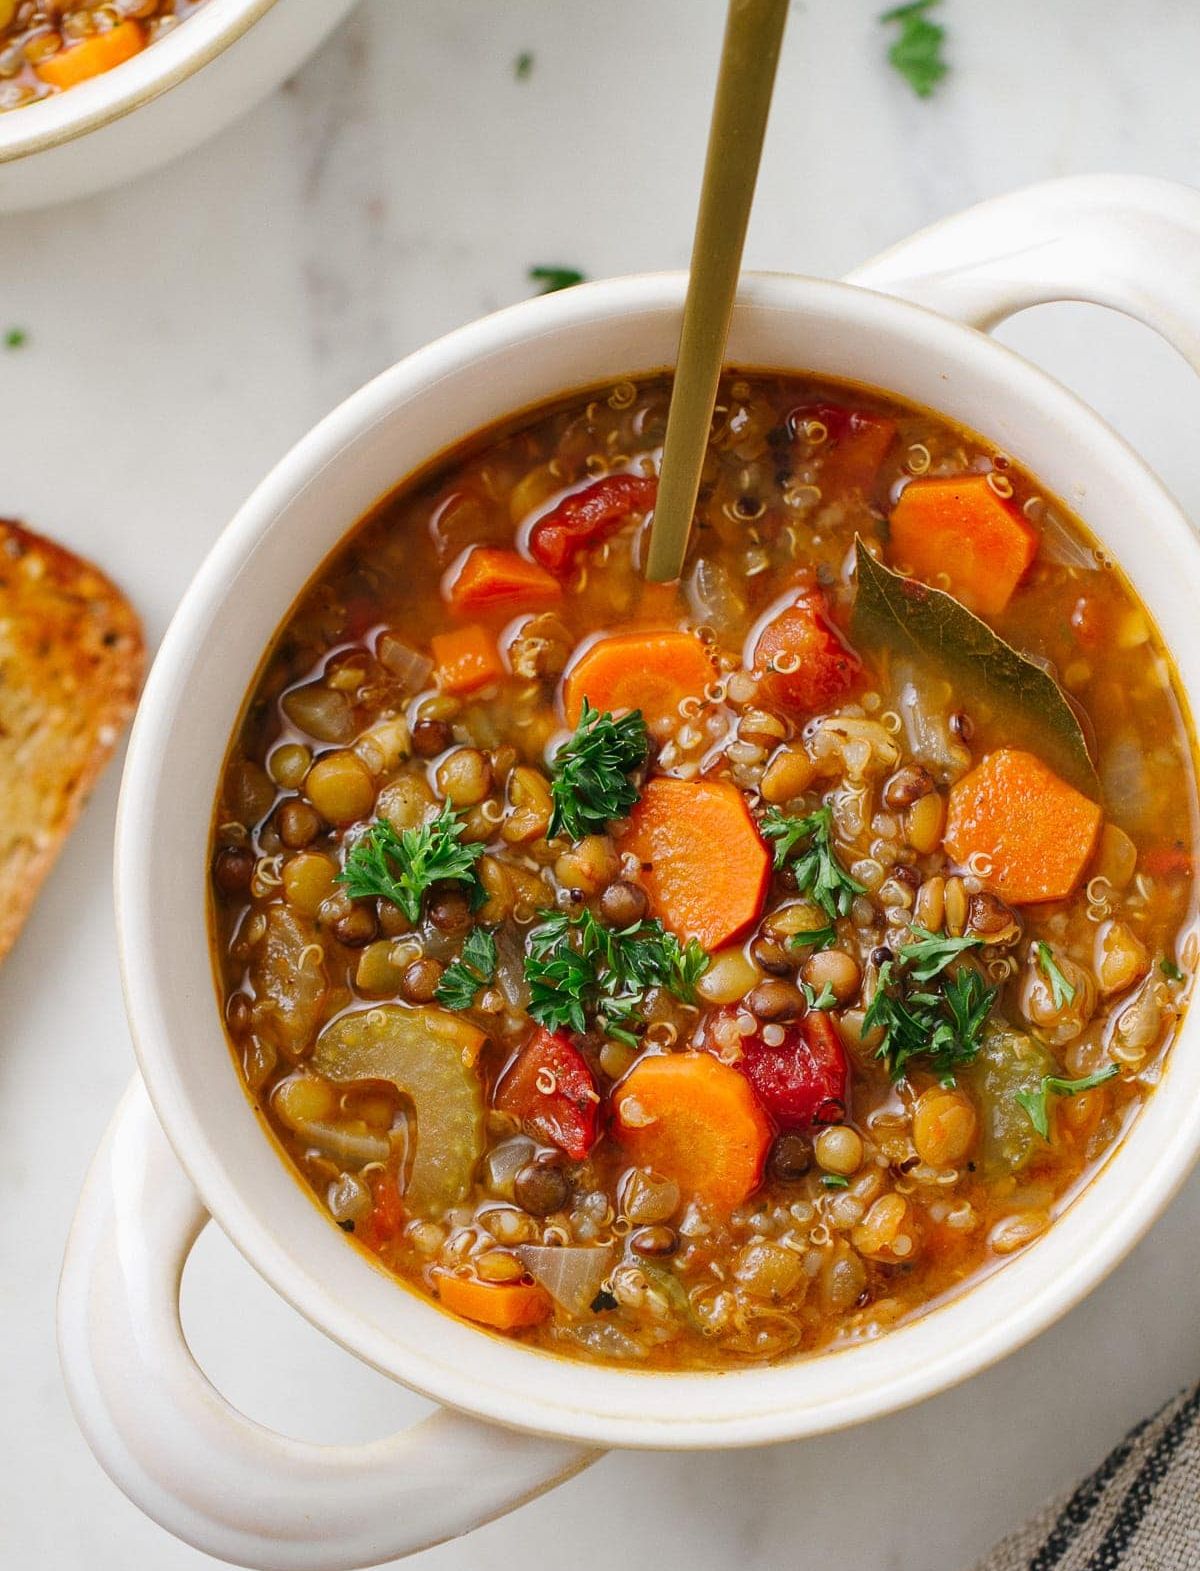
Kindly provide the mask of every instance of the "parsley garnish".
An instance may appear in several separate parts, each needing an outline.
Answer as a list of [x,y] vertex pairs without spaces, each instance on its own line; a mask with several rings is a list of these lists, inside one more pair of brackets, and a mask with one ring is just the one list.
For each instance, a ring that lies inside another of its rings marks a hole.
[[928,98],[937,84],[947,73],[948,67],[940,53],[945,37],[945,28],[929,20],[926,13],[939,0],[913,0],[882,13],[879,20],[885,24],[899,24],[900,34],[888,51],[889,62],[906,80],[919,97]]
[[1181,982],[1185,980],[1185,973],[1176,963],[1168,958],[1164,957],[1159,962],[1160,971],[1169,980],[1175,982]]
[[1037,965],[1050,983],[1053,1007],[1058,1010],[1070,1005],[1075,1001],[1077,990],[1068,980],[1057,963],[1049,944],[1040,940],[1035,947]]
[[28,340],[27,332],[22,327],[9,327],[4,336],[4,344],[6,349],[12,350],[24,347]]
[[792,868],[799,891],[813,899],[831,921],[848,914],[855,896],[865,892],[864,888],[843,869],[834,851],[832,808],[827,805],[802,818],[788,817],[776,807],[769,808],[759,825],[764,836],[775,841],[774,864],[776,869],[782,868],[794,857]]
[[819,927],[807,929],[792,935],[788,940],[789,948],[810,948],[815,952],[829,948],[837,942],[838,933],[835,926],[831,923]]
[[826,981],[819,996],[810,984],[801,981],[801,989],[808,1009],[815,1011],[826,1011],[837,1007],[837,999],[830,983]]
[[592,707],[585,697],[579,722],[572,738],[559,749],[554,759],[555,774],[551,784],[553,811],[549,827],[550,837],[565,833],[575,841],[594,831],[602,831],[611,819],[623,817],[637,800],[638,791],[627,776],[645,763],[648,753],[647,731],[641,712],[636,710],[617,719]]
[[648,989],[661,986],[686,1002],[693,1001],[695,984],[706,968],[708,956],[695,939],[684,945],[654,918],[620,929],[606,929],[587,908],[577,915],[552,911],[530,932],[524,970],[530,990],[529,1016],[548,1029],[584,1032],[592,1013],[609,1037],[636,1046],[636,1030],[642,1026],[641,1007]]
[[535,60],[534,52],[526,50],[516,56],[513,67],[515,78],[519,81],[528,79],[532,72]]
[[420,922],[422,894],[434,883],[449,881],[467,885],[474,891],[477,886],[475,863],[483,850],[482,844],[460,842],[466,826],[447,803],[438,817],[431,822],[398,833],[388,820],[378,819],[350,849],[338,879],[352,898],[381,897],[396,905],[412,923]]
[[843,1175],[833,1174],[826,1174],[822,1176],[822,1184],[828,1189],[844,1189],[849,1187],[849,1179]]
[[913,980],[924,983],[933,980],[956,958],[967,949],[982,945],[983,939],[973,936],[953,937],[943,934],[935,934],[914,923],[910,930],[918,936],[917,942],[904,945],[899,951],[900,957],[907,965],[909,975]]
[[549,265],[540,265],[529,268],[528,275],[530,282],[544,285],[539,293],[546,294],[577,285],[585,281],[585,276],[581,271],[568,267]]
[[485,928],[475,927],[468,936],[459,959],[447,966],[436,990],[435,997],[437,1002],[450,1009],[465,1010],[471,1008],[479,988],[491,982],[497,962],[497,946],[493,934]]
[[902,963],[908,948],[924,951],[927,975],[896,973],[895,962],[887,961],[879,970],[876,991],[863,1019],[863,1036],[878,1028],[883,1033],[875,1055],[885,1062],[894,1081],[904,1077],[913,1058],[926,1059],[933,1074],[950,1084],[957,1070],[973,1060],[981,1047],[983,1028],[999,991],[986,985],[977,970],[967,966],[952,975],[944,976],[937,991],[913,987],[911,983],[937,979],[953,955],[949,955],[936,972],[927,970],[931,962],[927,948],[934,935],[927,935],[918,943],[901,950]]
[[1037,1091],[1017,1091],[1016,1099],[1026,1112],[1036,1132],[1044,1139],[1049,1139],[1049,1110],[1048,1099],[1050,1095],[1060,1095],[1073,1096],[1106,1083],[1119,1073],[1117,1064],[1110,1064],[1104,1069],[1086,1077],[1073,1080],[1051,1075],[1044,1076]]

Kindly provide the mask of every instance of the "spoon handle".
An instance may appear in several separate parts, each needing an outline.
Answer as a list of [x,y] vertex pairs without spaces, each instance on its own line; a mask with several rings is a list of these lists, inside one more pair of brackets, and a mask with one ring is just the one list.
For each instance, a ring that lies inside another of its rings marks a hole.
[[646,578],[654,583],[675,580],[681,573],[704,461],[789,0],[730,0],[711,124],[658,491],[646,564]]

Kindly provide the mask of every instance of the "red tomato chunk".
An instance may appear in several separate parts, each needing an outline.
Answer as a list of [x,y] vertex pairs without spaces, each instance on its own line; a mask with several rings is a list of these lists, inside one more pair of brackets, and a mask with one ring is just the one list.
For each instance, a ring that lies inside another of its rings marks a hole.
[[653,507],[657,493],[657,479],[628,474],[618,474],[605,477],[566,498],[534,524],[529,537],[529,551],[536,561],[552,573],[564,575],[570,571],[579,552],[608,538],[631,516],[648,512]]
[[538,1027],[504,1074],[495,1093],[495,1106],[519,1119],[526,1133],[556,1145],[573,1160],[583,1160],[596,1140],[599,1098],[593,1074],[583,1057],[566,1036]]

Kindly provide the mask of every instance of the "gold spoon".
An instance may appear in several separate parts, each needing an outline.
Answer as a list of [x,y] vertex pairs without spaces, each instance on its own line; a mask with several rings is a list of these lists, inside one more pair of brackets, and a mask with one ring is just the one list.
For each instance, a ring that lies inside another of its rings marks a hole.
[[665,583],[680,577],[705,455],[789,0],[730,0],[709,138],[660,477],[646,564],[647,580]]

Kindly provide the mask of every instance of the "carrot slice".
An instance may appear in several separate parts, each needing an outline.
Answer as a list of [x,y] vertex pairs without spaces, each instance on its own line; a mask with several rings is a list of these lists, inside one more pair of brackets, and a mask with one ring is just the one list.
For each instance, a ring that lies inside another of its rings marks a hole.
[[144,30],[138,20],[128,19],[107,31],[90,35],[38,64],[35,68],[37,75],[48,84],[59,89],[65,89],[103,73],[131,58],[142,50],[146,42]]
[[473,625],[436,635],[430,638],[436,679],[443,691],[456,694],[466,694],[504,677],[504,668],[494,640],[481,626]]
[[677,630],[627,633],[605,638],[587,648],[567,672],[564,681],[564,706],[567,719],[573,727],[580,719],[585,697],[597,710],[611,712],[640,709],[650,729],[662,731],[679,722],[678,705],[685,698],[702,695],[706,687],[715,680],[716,670],[702,641],[693,634]]
[[527,560],[514,551],[477,545],[470,550],[444,586],[444,592],[453,609],[463,613],[546,608],[561,599],[562,590],[558,580],[540,566]]
[[949,590],[970,609],[986,617],[1002,612],[1037,553],[1037,536],[1018,510],[994,491],[983,474],[911,481],[905,488],[890,517],[891,556],[921,578],[934,582],[942,574],[949,580]]
[[731,783],[712,780],[688,781],[662,776],[648,782],[630,816],[629,826],[621,840],[621,850],[633,852],[641,866],[637,876],[657,916],[681,937],[698,939],[707,950],[714,951],[740,938],[759,918],[768,884],[771,859],[740,791]]
[[642,1058],[613,1092],[614,1134],[635,1162],[674,1179],[685,1193],[698,1197],[718,1212],[728,1212],[757,1188],[771,1137],[771,1127],[745,1077],[706,1052],[688,1052]]
[[951,857],[962,866],[972,862],[980,880],[1012,903],[1021,904],[1066,899],[1076,888],[1094,851],[1103,816],[1101,808],[1056,775],[1034,755],[1019,750],[1002,749],[991,754],[951,788],[944,845]]
[[439,1299],[444,1307],[465,1318],[499,1330],[510,1330],[536,1325],[548,1318],[552,1311],[552,1303],[546,1291],[534,1283],[487,1283],[438,1271],[436,1278]]

